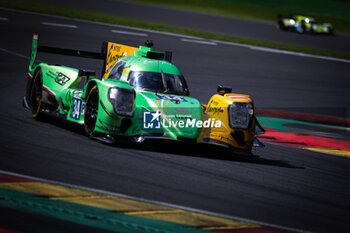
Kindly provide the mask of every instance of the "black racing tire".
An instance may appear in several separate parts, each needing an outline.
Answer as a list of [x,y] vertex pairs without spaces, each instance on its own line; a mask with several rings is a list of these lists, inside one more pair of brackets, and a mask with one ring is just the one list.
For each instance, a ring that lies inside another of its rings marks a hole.
[[334,35],[334,30],[335,29],[331,28],[329,30],[329,35]]
[[94,86],[90,91],[87,98],[85,107],[84,118],[84,128],[85,132],[88,137],[92,138],[94,131],[97,119],[98,113],[99,99],[99,95],[98,91],[97,86]]
[[282,21],[283,20],[279,20],[278,22],[278,26],[280,30],[286,30],[287,29],[284,25]]
[[312,25],[310,29],[310,34],[316,34],[316,33],[313,28]]
[[306,27],[305,23],[302,23],[301,27],[302,29],[302,33],[306,33]]
[[43,84],[43,80],[42,71],[40,70],[38,70],[34,75],[32,83],[30,90],[29,97],[29,102],[30,108],[32,112],[32,115],[34,119],[38,120],[42,119],[42,102]]

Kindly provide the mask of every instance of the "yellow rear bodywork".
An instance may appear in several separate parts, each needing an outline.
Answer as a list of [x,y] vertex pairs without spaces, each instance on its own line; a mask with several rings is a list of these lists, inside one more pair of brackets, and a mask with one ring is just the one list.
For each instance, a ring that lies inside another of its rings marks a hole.
[[112,65],[114,65],[116,61],[123,57],[130,56],[132,56],[134,53],[138,48],[120,44],[115,43],[111,42],[109,42],[108,41],[106,50],[107,48],[106,58],[104,66],[104,72],[102,79],[104,79],[108,77],[110,72],[111,72]]
[[205,112],[209,118],[213,118],[216,120],[220,120],[222,123],[221,127],[214,127],[209,129],[204,136],[203,141],[209,143],[233,147],[238,149],[250,151],[252,148],[255,137],[255,130],[256,120],[254,114],[252,116],[248,127],[244,129],[235,129],[230,127],[229,118],[228,106],[234,102],[250,103],[254,106],[253,100],[248,95],[236,94],[232,93],[228,93],[223,95],[217,94],[213,95],[205,108]]

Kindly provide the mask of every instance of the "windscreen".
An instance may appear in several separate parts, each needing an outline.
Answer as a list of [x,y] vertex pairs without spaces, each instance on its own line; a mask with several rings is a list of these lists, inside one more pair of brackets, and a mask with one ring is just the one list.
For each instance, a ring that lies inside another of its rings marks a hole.
[[173,94],[182,95],[189,95],[188,89],[184,78],[182,75],[178,75],[155,72],[131,71],[128,76],[128,80],[131,86],[138,90],[144,90],[158,92]]

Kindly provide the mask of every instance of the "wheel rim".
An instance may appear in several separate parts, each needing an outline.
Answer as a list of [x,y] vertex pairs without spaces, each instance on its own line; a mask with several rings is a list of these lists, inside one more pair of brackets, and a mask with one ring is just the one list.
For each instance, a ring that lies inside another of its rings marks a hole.
[[84,122],[86,131],[87,134],[91,135],[95,127],[97,118],[98,110],[98,96],[96,92],[92,92],[88,98],[88,100],[86,106],[85,118]]
[[41,105],[42,95],[42,82],[40,72],[38,72],[35,77],[34,80],[31,93],[31,105],[34,118],[39,113]]

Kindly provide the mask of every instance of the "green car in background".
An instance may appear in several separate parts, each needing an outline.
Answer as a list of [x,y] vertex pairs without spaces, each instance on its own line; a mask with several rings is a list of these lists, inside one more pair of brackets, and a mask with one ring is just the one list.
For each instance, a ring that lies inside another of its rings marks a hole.
[[[170,62],[172,53],[155,51],[152,47],[153,43],[148,41],[145,46],[133,47],[104,41],[101,53],[43,46],[38,46],[38,35],[34,34],[32,44],[32,51],[28,74],[26,93],[23,100],[24,106],[31,110],[34,119],[39,119],[48,115],[84,126],[85,134],[91,138],[110,143],[126,138],[138,143],[146,139],[162,138],[197,143],[201,142],[227,146],[244,151],[250,152],[253,146],[263,146],[254,135],[264,133],[256,119],[253,101],[248,95],[231,94],[231,88],[227,86],[218,86],[218,94],[213,95],[208,105],[201,104],[197,99],[191,96],[184,77],[177,67]],[[102,59],[104,63],[101,77],[96,77],[94,70],[86,70],[60,65],[53,65],[35,62],[38,51],[66,55],[97,59]]]
[[323,34],[333,35],[334,34],[334,30],[333,26],[329,23],[320,23],[318,22],[313,18],[307,16],[297,15],[291,15],[288,17],[284,17],[280,15],[278,15],[278,20],[277,24],[279,29],[284,30],[295,31],[301,33]]

